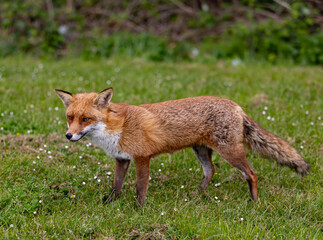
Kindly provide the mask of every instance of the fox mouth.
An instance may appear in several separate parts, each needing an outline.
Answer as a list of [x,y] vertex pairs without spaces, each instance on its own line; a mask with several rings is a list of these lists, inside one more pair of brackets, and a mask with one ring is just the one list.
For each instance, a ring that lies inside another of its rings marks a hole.
[[76,142],[83,138],[87,133],[87,132],[82,133],[82,132],[79,134],[77,134],[73,135],[71,139],[68,139],[72,142]]

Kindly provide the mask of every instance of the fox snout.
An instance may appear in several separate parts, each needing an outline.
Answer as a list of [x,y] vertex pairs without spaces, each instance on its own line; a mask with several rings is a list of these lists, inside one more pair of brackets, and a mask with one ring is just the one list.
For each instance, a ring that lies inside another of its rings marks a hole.
[[72,140],[71,139],[73,136],[74,135],[70,133],[66,133],[66,137],[68,140]]
[[79,140],[85,136],[87,132],[83,131],[82,132],[73,134],[69,132],[66,133],[66,138],[71,141],[74,142],[75,142]]

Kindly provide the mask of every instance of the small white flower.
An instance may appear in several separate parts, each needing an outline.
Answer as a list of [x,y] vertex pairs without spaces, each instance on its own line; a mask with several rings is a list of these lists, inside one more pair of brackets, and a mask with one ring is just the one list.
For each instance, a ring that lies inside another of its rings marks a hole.
[[149,178],[150,181],[152,179],[150,175]]
[[99,184],[101,181],[101,179],[96,180],[98,181]]
[[160,165],[164,167],[164,163],[160,163],[162,164]]
[[35,215],[38,213],[35,211],[32,213]]
[[218,200],[218,197],[217,196],[213,197],[217,200]]
[[73,169],[77,168],[75,167],[77,166],[73,166]]
[[32,108],[34,108],[34,105],[32,104],[29,106]]
[[237,66],[241,64],[241,60],[238,58],[234,59],[233,59],[231,63],[232,63],[232,66]]
[[181,189],[184,189],[184,185],[183,186],[182,184]]
[[60,25],[58,29],[59,34],[64,35],[68,32],[68,26],[64,25]]
[[193,48],[191,54],[194,58],[195,57],[199,55],[199,50],[197,48]]
[[188,199],[185,198],[184,201],[187,202],[188,202]]
[[274,121],[275,119],[276,118],[272,117],[271,121]]
[[13,112],[10,112],[10,115],[13,116]]
[[310,122],[311,125],[314,125],[314,122]]
[[1,116],[4,116],[4,113],[1,113]]
[[192,171],[192,168],[189,168],[189,171]]
[[49,154],[51,154],[51,151],[46,152]]
[[50,154],[49,158],[52,159],[52,156]]
[[32,170],[35,171],[35,169]]
[[65,149],[68,149],[68,146],[66,144]]
[[270,120],[272,118],[269,116],[268,115],[267,120]]
[[94,176],[94,179],[97,179],[97,176]]
[[162,216],[165,215],[165,212],[162,212],[161,214]]
[[73,193],[73,195],[71,195],[71,198],[75,198],[76,197]]
[[240,218],[240,221],[243,221],[244,219],[245,218]]
[[309,113],[309,111],[307,111],[304,113],[308,115]]
[[84,185],[86,185],[86,183],[84,182],[81,183]]
[[22,111],[25,113],[27,113],[27,110]]
[[52,107],[49,107],[48,110],[51,111],[52,109]]
[[98,162],[98,165],[100,165],[100,162]]
[[300,148],[303,149],[304,148],[301,144]]
[[161,172],[161,169],[158,169],[159,172]]
[[179,210],[176,208],[174,208],[175,213],[177,211]]
[[2,132],[4,129],[2,126],[1,128],[0,128]]
[[36,161],[33,161],[33,164],[36,164]]
[[318,120],[321,120],[321,116],[320,117],[319,115]]
[[113,173],[109,171],[108,173],[107,171],[107,175],[111,175]]
[[106,82],[107,85],[110,85],[111,83],[110,79],[109,81],[108,79]]
[[29,135],[32,131],[33,130],[27,130],[27,132]]
[[40,205],[42,202],[42,200],[39,200]]
[[215,186],[216,187],[220,186],[222,184],[220,183],[216,183]]
[[10,228],[13,228],[15,226],[12,224],[10,224]]
[[60,109],[57,107],[54,108],[56,112],[57,111]]
[[82,156],[79,156],[79,159],[82,159]]
[[266,113],[266,111],[263,111],[262,114],[265,115]]
[[268,107],[266,106],[265,105],[264,110],[268,110]]
[[40,159],[40,157],[38,156],[35,158]]
[[45,148],[48,146],[45,144],[44,147]]
[[39,151],[43,151],[43,148],[39,148]]

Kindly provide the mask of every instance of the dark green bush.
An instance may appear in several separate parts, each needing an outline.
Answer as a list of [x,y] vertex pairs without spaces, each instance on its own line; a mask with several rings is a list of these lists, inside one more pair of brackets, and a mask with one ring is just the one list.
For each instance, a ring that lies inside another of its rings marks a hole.
[[303,0],[275,2],[270,2],[263,0],[217,1],[198,0],[188,1],[180,0],[175,2],[163,0],[156,1],[126,0],[121,2],[97,0],[75,0],[71,1],[63,0],[35,0],[31,1],[19,0],[1,0],[0,5],[0,56],[4,56],[19,53],[31,53],[36,55],[63,56],[72,51],[86,58],[109,57],[113,55],[125,55],[135,57],[145,57],[154,61],[173,61],[209,58],[214,59],[249,58],[264,59],[271,62],[286,60],[302,64],[323,64],[323,35],[317,19],[323,14],[323,8],[314,2]]

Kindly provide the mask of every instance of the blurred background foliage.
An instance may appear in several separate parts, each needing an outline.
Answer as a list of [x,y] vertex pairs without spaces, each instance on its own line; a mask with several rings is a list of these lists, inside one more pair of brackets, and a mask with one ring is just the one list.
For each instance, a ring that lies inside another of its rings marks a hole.
[[45,0],[0,0],[0,56],[26,53],[38,56],[49,56],[60,57],[74,55],[81,56],[87,59],[109,57],[115,54],[123,54],[135,57],[144,57],[157,61],[169,61],[201,59],[261,59],[273,62],[285,60],[300,64],[323,64],[323,0],[275,0],[271,1],[259,0],[165,0]]

